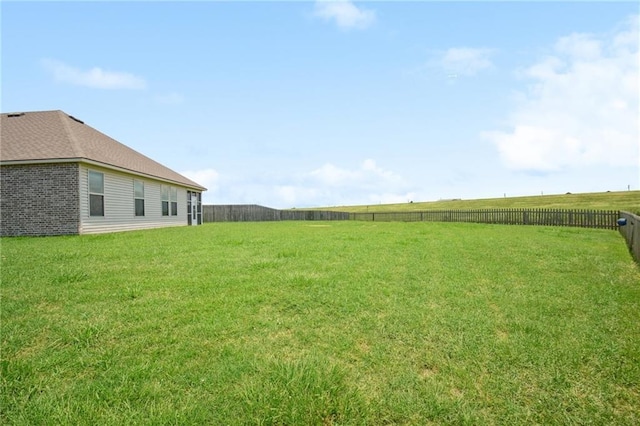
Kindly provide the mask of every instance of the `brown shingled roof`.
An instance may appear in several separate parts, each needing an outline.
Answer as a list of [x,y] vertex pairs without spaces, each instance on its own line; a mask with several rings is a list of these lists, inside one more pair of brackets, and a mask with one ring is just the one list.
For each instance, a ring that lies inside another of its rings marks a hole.
[[162,179],[200,190],[206,190],[202,186],[130,148],[61,111],[50,111],[1,114],[0,135],[0,162],[23,163],[30,163],[55,160],[89,161],[99,163],[134,173]]

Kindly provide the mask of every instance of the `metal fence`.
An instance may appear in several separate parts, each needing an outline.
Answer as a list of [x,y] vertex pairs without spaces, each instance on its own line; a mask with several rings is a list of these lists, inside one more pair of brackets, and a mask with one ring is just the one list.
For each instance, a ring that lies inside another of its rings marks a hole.
[[373,221],[407,221],[462,222],[497,224],[534,225],[562,226],[610,229],[617,229],[618,211],[587,210],[549,209],[482,209],[478,210],[442,210],[407,212],[350,213],[350,220]]
[[640,263],[640,216],[631,213],[622,211],[624,212],[620,212],[620,218],[626,219],[626,224],[619,227],[619,231],[625,239],[630,252],[635,260]]
[[311,221],[326,220],[349,220],[349,213],[328,211],[308,210],[282,210],[274,209],[258,205],[202,205],[203,222],[236,222],[259,221],[307,220]]

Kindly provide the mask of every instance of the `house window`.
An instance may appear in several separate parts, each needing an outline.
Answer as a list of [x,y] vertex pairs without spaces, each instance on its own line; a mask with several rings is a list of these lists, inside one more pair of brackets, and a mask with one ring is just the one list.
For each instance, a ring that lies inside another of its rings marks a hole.
[[89,171],[89,210],[90,216],[104,216],[104,174],[99,172]]
[[162,213],[163,216],[177,216],[177,188],[163,185],[161,187]]
[[135,216],[145,216],[144,195],[144,181],[134,180],[134,190]]
[[171,211],[171,215],[173,216],[177,216],[177,188],[171,186],[170,191]]
[[161,187],[161,198],[162,212],[162,216],[169,216],[170,209],[169,208],[170,200],[169,202],[170,194],[169,196],[170,190],[169,186],[163,185]]

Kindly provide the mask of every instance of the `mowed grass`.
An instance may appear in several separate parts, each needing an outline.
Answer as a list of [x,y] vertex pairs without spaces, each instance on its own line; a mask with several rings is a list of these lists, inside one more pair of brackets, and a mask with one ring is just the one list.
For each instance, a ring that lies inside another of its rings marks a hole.
[[620,191],[614,192],[563,194],[515,197],[509,197],[482,199],[471,199],[445,200],[426,202],[415,202],[410,203],[348,206],[321,208],[325,210],[343,211],[356,213],[361,212],[393,212],[439,210],[487,209],[534,208],[559,209],[585,209],[608,210],[620,210],[640,214],[640,191]]
[[90,236],[2,239],[1,343],[1,424],[370,424],[639,424],[640,416],[640,269],[632,260],[621,237],[614,231],[565,228],[433,223],[283,222],[275,223],[220,223],[201,226]]

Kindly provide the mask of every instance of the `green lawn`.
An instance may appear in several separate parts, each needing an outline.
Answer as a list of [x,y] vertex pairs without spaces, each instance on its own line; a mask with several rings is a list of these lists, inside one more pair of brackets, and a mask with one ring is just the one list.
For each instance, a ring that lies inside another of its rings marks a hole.
[[640,424],[640,269],[632,260],[620,235],[613,231],[570,228],[426,223],[318,222],[275,222],[267,223],[220,223],[201,226],[90,236],[2,239],[1,338],[1,424],[287,424]]
[[516,197],[464,200],[447,200],[427,202],[419,202],[396,204],[365,205],[332,207],[320,209],[350,212],[390,212],[463,209],[537,208],[562,209],[580,209],[619,210],[628,211],[640,215],[640,191],[621,191],[619,192],[585,193]]

